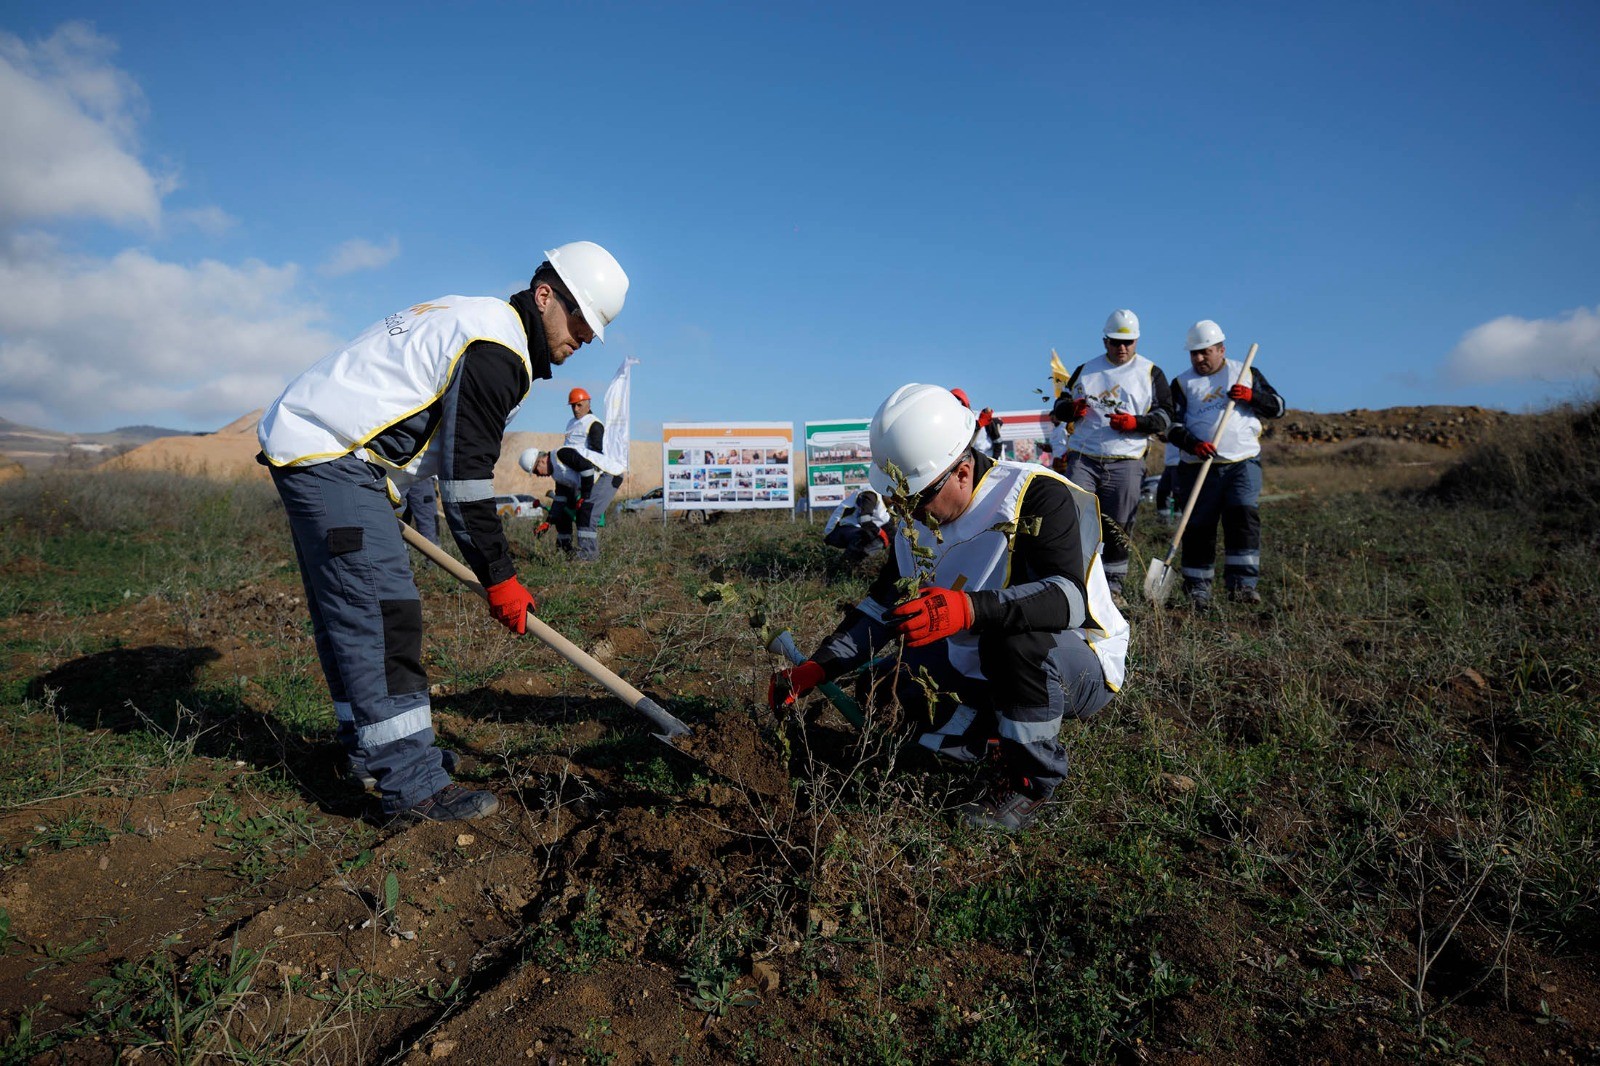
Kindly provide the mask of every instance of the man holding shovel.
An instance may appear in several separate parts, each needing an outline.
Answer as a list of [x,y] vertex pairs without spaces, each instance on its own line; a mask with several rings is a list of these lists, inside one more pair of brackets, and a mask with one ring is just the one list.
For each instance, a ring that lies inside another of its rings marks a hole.
[[1086,718],[1107,703],[1123,681],[1129,630],[1111,598],[1100,563],[1100,523],[1096,498],[1040,464],[991,459],[971,446],[976,417],[950,391],[934,385],[907,384],[884,401],[870,424],[871,482],[898,517],[892,550],[868,592],[809,659],[772,675],[768,702],[778,710],[796,697],[873,661],[903,637],[904,649],[875,666],[873,697],[897,700],[908,721],[920,724],[919,744],[948,759],[977,763],[997,736],[996,780],[985,796],[962,811],[973,826],[1015,832],[1028,827],[1065,776],[1068,761],[1058,735],[1064,718]]
[[[1258,368],[1251,367],[1246,378],[1243,364],[1226,358],[1225,336],[1216,321],[1201,320],[1188,329],[1187,340],[1191,365],[1174,379],[1172,393],[1176,418],[1168,438],[1181,452],[1176,485],[1177,499],[1187,502],[1206,459],[1212,459],[1212,468],[1201,487],[1182,536],[1181,563],[1184,586],[1194,607],[1209,606],[1212,594],[1217,524],[1221,520],[1225,551],[1224,584],[1231,598],[1244,603],[1260,603],[1260,526],[1258,504],[1261,482],[1259,438],[1263,420],[1282,417],[1287,407]],[[1231,400],[1234,409],[1217,436],[1218,425]]]
[[1104,354],[1078,367],[1073,374],[1073,384],[1056,403],[1059,419],[1076,423],[1065,442],[1067,462],[1063,472],[1074,483],[1098,496],[1105,528],[1104,569],[1112,594],[1120,594],[1129,568],[1129,538],[1136,518],[1144,472],[1144,458],[1150,436],[1166,434],[1172,422],[1167,376],[1150,360],[1136,352],[1140,331],[1139,320],[1131,310],[1119,309],[1110,315],[1103,329]]
[[258,438],[286,511],[307,595],[314,637],[353,776],[379,791],[384,815],[403,820],[473,819],[494,813],[495,796],[452,783],[445,753],[436,746],[422,652],[421,602],[393,506],[401,499],[396,486],[437,474],[448,527],[485,593],[493,617],[515,633],[524,633],[536,600],[520,581],[494,505],[493,469],[507,424],[532,387],[590,340],[599,338],[623,305],[629,281],[610,252],[590,242],[574,242],[550,250],[526,289],[508,299],[446,296],[393,313],[293,380],[260,420]]

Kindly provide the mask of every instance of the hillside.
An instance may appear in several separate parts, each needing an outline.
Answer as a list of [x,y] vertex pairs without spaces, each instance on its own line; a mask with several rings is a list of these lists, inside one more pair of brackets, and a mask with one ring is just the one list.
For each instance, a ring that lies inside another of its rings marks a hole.
[[155,439],[182,435],[180,431],[161,427],[142,425],[123,427],[98,433],[70,433],[37,428],[0,418],[0,459],[7,459],[27,469],[42,469],[68,460],[88,466],[94,465],[108,456],[140,445]]
[[[268,478],[267,469],[255,461],[259,448],[255,429],[263,411],[258,410],[235,420],[215,434],[172,436],[152,440],[105,463],[106,468],[120,470],[168,470],[227,480],[242,478]],[[554,487],[551,479],[533,479],[517,466],[517,458],[527,447],[552,448],[563,440],[560,433],[512,432],[505,436],[494,479],[497,491],[504,493],[533,491],[540,494]],[[661,447],[659,441],[632,441],[630,447],[630,468],[620,492],[622,496],[640,495],[661,483]]]

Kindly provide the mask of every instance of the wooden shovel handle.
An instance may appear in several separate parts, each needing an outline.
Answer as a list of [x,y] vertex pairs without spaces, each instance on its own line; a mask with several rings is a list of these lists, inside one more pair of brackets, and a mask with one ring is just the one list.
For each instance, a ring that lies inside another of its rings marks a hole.
[[[530,612],[525,619],[527,630],[635,710],[645,715],[670,737],[689,733],[690,728],[536,616]],[[407,542],[482,598],[487,599],[487,594],[470,569],[405,523],[400,521],[401,534]]]

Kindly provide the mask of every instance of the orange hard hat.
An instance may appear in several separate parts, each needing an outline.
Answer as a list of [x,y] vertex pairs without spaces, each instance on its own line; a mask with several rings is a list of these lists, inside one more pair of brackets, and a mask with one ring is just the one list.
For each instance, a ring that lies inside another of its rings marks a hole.
[[580,387],[575,387],[569,393],[567,404],[571,405],[591,399],[590,394],[584,389]]
[[969,409],[971,408],[971,403],[965,391],[961,388],[957,387],[949,390],[963,405]]

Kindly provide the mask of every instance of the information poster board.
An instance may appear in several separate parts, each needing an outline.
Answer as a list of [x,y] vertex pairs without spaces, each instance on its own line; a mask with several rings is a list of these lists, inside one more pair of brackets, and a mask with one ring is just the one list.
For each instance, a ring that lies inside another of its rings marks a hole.
[[740,423],[667,423],[663,424],[663,497],[665,510],[733,510],[793,507],[795,498],[793,468],[794,425],[784,422],[748,422]]
[[[1001,430],[1002,452],[1000,457],[1025,462],[1038,462],[1041,458],[1040,451],[1047,450],[1049,437],[1054,428],[1045,410],[995,412],[1003,423]],[[989,439],[984,430],[978,432],[977,445],[984,454],[992,454],[989,449]]]
[[870,463],[869,429],[870,419],[804,422],[807,473],[807,500],[810,509],[832,509],[845,499],[851,499],[868,485],[868,470]]

